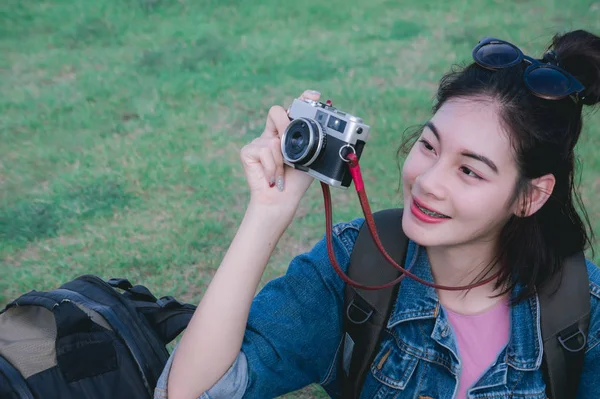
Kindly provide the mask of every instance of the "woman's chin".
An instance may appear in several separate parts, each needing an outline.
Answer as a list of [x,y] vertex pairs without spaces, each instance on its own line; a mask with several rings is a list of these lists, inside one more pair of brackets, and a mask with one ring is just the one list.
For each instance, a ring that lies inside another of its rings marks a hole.
[[431,246],[440,245],[442,242],[442,237],[439,237],[439,231],[441,226],[438,224],[429,224],[421,222],[413,215],[405,211],[402,220],[402,228],[405,235],[411,240],[421,246]]

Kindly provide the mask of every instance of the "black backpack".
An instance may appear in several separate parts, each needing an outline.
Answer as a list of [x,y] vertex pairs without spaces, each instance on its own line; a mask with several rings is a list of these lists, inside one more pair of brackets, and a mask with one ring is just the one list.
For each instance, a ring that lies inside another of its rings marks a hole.
[[[565,259],[564,272],[538,291],[541,311],[541,326],[544,350],[543,370],[546,392],[551,399],[575,398],[583,363],[590,315],[589,281],[583,252]],[[341,377],[342,397],[346,399],[358,398],[371,364],[376,356],[380,338],[398,294],[399,284],[386,289],[375,291],[357,289],[347,285],[345,291],[344,343],[354,342],[350,359],[342,357]],[[353,279],[366,285],[380,285],[397,278],[401,273],[389,264],[379,252],[373,241],[367,226],[363,223],[352,252],[348,274]],[[400,265],[404,263],[408,240],[402,231],[402,209],[390,209],[375,213],[374,217],[379,237],[388,254]]]
[[166,345],[186,327],[195,309],[193,305],[180,303],[169,295],[158,299],[143,285],[133,286],[127,279],[112,279],[107,282],[95,276],[85,275],[63,285],[58,289],[47,292],[32,291],[11,302],[0,314],[0,398],[7,399],[59,398],[64,399],[151,399],[158,379],[169,357]]

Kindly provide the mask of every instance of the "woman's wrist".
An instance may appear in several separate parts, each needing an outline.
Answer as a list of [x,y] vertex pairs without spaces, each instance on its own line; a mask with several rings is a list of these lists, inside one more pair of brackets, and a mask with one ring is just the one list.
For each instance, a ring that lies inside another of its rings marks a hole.
[[277,205],[267,204],[250,201],[245,214],[244,219],[247,219],[258,222],[264,226],[269,226],[269,228],[283,233],[291,223],[297,209],[297,205],[295,204]]

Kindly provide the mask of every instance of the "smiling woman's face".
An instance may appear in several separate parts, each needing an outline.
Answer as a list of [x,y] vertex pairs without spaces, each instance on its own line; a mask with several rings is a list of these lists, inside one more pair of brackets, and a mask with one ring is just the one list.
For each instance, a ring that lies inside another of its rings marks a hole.
[[403,230],[408,237],[424,246],[458,246],[482,241],[495,242],[502,227],[513,214],[515,207],[511,202],[518,176],[517,167],[507,134],[503,129],[499,118],[497,104],[486,98],[454,99],[445,103],[427,124],[418,140],[409,153],[402,170],[404,202]]

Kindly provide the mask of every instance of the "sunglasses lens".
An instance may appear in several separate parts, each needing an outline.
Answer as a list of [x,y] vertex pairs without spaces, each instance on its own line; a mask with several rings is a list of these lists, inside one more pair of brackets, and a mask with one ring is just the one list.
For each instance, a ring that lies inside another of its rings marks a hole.
[[526,82],[532,90],[542,95],[553,96],[558,96],[556,97],[564,96],[570,93],[571,83],[568,77],[561,72],[555,69],[546,67],[540,67],[532,70],[525,78]]
[[493,43],[485,45],[478,49],[475,55],[475,59],[481,64],[492,67],[501,67],[510,65],[520,61],[520,56],[518,51],[513,46],[503,43]]

